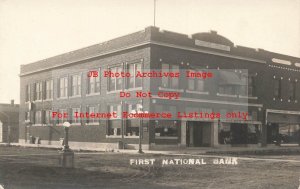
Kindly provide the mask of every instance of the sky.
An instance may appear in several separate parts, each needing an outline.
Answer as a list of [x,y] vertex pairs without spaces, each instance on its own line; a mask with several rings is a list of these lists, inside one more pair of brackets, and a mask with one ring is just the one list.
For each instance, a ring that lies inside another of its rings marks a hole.
[[[147,26],[153,25],[154,5],[154,0],[69,0],[28,0],[24,1],[18,0],[0,0],[0,103],[9,103],[12,98],[18,104],[20,100],[20,81],[19,76],[21,64],[26,64],[105,41],[137,31],[143,30]],[[215,30],[220,34],[231,40],[236,45],[258,48],[293,56],[300,57],[300,0],[253,0],[249,1],[241,0],[156,0],[156,26],[162,29],[187,34]]]

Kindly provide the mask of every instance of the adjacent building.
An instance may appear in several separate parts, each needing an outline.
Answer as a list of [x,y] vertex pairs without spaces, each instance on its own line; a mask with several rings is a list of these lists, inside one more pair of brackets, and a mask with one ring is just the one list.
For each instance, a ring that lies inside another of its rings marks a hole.
[[11,100],[11,103],[6,104],[4,103],[0,104],[0,143],[8,143],[12,142],[17,143],[19,138],[19,105],[14,103],[14,100]]
[[[33,142],[31,138],[38,138],[35,143],[51,145],[58,145],[63,135],[62,123],[66,121],[71,122],[70,135],[70,146],[97,148],[115,148],[119,142],[125,143],[126,148],[136,148],[139,142],[139,135],[141,135],[143,148],[153,149],[168,145],[168,147],[235,146],[247,146],[258,145],[262,146],[286,143],[299,144],[300,105],[299,107],[300,93],[300,58],[290,56],[259,49],[237,46],[233,42],[214,31],[199,33],[188,35],[162,30],[156,27],[148,27],[141,31],[98,44],[36,62],[21,66],[20,81],[21,90],[20,101],[20,130],[19,139],[20,143]],[[184,117],[175,117],[167,119],[151,118],[136,119],[132,118],[125,119],[121,116],[123,111],[130,112],[169,112],[176,116],[180,112],[200,112],[209,114],[218,112],[222,114],[244,112],[249,113],[247,119],[212,119],[208,117],[199,119]],[[172,78],[168,77],[154,78],[133,76],[138,72],[142,71],[183,72],[189,71],[202,73],[211,71],[216,76],[212,79],[206,79],[179,77]],[[73,118],[79,112],[87,113],[100,112],[116,113],[116,117],[96,118]],[[104,77],[105,71],[131,73],[131,77]],[[180,98],[166,99],[157,95],[170,92],[180,94]],[[138,98],[134,95],[139,91],[151,91],[151,97]],[[120,92],[131,93],[130,97],[124,98],[120,97]],[[66,113],[69,117],[57,117]],[[58,112],[53,119],[52,112]]]

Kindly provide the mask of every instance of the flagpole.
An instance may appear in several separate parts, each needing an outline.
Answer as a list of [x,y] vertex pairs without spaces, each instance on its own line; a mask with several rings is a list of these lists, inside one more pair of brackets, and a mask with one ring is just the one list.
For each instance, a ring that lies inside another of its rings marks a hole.
[[155,24],[156,14],[156,0],[154,0],[154,26],[155,28]]

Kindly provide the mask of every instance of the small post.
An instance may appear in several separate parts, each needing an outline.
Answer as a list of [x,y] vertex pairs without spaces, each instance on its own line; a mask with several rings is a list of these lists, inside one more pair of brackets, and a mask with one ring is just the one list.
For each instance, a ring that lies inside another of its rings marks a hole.
[[74,153],[70,148],[68,144],[69,127],[72,125],[68,122],[64,122],[63,124],[64,130],[64,135],[65,133],[64,139],[63,148],[61,152],[60,151],[61,157],[61,166],[65,168],[73,168],[74,166]]

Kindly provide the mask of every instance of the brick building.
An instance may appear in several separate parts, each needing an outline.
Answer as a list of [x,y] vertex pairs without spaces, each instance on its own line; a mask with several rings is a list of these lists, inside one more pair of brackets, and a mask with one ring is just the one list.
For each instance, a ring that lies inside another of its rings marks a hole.
[[5,104],[4,103],[0,104],[0,143],[18,142],[19,136],[19,105],[14,103],[14,100],[11,100],[11,103]]
[[[156,27],[148,27],[141,31],[98,44],[36,62],[21,66],[20,125],[20,143],[29,142],[31,137],[39,138],[41,144],[52,145],[58,145],[63,133],[62,122],[71,121],[70,136],[70,146],[98,148],[116,147],[119,141],[126,143],[126,148],[136,148],[138,143],[141,123],[141,131],[143,148],[152,149],[163,145],[187,147],[229,145],[245,146],[290,143],[298,144],[300,117],[299,99],[300,95],[299,79],[300,75],[300,58],[275,53],[261,49],[256,49],[240,46],[235,46],[233,42],[213,31],[188,35],[162,30]],[[249,115],[248,120],[212,119],[190,119],[185,117],[170,119],[122,119],[120,115],[124,111],[131,112],[140,108],[148,112],[219,112],[223,113],[247,111]],[[151,71],[155,70],[166,71],[174,70],[179,72],[188,70],[197,71],[212,70],[218,77],[211,80],[179,78],[139,78],[135,77],[123,78],[103,77],[104,71],[120,72],[125,71],[132,73],[146,70]],[[118,117],[103,119],[74,119],[75,112],[115,112]],[[166,99],[159,97],[157,93],[170,91],[180,93],[180,99]],[[134,98],[135,91],[152,91],[152,98]],[[51,119],[51,115],[53,111],[67,114],[72,117]],[[89,71],[96,71],[100,72],[100,77],[88,77]],[[121,91],[133,94],[129,98],[120,98]]]

